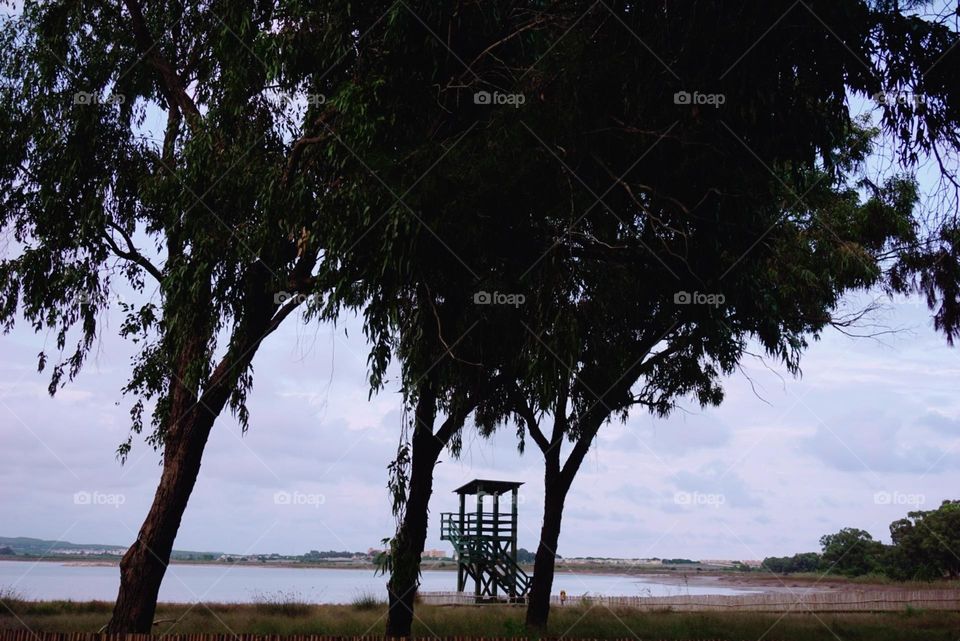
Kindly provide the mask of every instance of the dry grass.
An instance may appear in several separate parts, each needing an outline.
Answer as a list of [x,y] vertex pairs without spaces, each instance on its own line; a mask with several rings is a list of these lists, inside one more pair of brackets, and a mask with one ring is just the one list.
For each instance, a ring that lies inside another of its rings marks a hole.
[[[785,583],[802,581],[814,583],[840,585],[849,584],[853,586],[874,585],[909,590],[927,590],[956,589],[960,588],[960,580],[952,579],[943,579],[931,581],[910,580],[906,581],[899,581],[882,574],[870,574],[852,577],[835,574],[807,573],[796,573],[781,575],[768,574],[758,574],[758,578],[777,577]],[[755,577],[751,574],[743,574],[746,582]]]
[[[755,613],[705,613],[643,612],[599,606],[587,607],[569,606],[553,609],[547,636],[572,638],[743,639],[771,638],[787,641],[835,641],[838,637],[846,641],[956,641],[960,627],[960,613],[907,611],[900,613],[824,615],[792,614],[785,616]],[[363,598],[352,605],[307,605],[295,600],[292,612],[274,597],[273,602],[241,605],[215,604],[164,604],[158,607],[156,633],[210,633],[382,635],[387,606],[380,600]],[[522,608],[502,606],[420,606],[413,631],[419,636],[525,636]],[[96,631],[108,620],[113,604],[106,602],[33,602],[21,600],[0,603],[0,629],[28,628],[38,631]]]
[[279,592],[255,592],[253,596],[253,606],[258,612],[268,615],[278,615],[288,617],[298,617],[305,616],[311,612],[312,605],[304,599],[300,592]]

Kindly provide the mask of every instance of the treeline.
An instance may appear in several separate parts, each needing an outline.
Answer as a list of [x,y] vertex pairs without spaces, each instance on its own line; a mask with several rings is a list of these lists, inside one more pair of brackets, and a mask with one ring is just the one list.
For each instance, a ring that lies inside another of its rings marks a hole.
[[888,545],[876,540],[866,531],[855,528],[843,528],[838,533],[824,535],[820,540],[821,552],[800,553],[787,557],[768,557],[763,560],[762,568],[781,574],[805,572],[820,572],[847,576],[882,575],[895,580],[929,580],[960,577],[960,558],[953,550],[960,550],[960,500],[948,501],[935,510],[909,512],[906,517],[890,524],[892,544]]
[[300,558],[305,561],[326,560],[326,559],[345,558],[364,557],[371,556],[365,552],[337,551],[333,550],[323,551],[312,550],[307,553],[303,554]]

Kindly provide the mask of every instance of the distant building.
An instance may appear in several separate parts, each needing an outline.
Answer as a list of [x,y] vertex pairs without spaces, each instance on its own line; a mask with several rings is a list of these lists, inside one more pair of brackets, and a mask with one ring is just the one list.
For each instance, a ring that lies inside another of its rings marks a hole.
[[52,550],[48,553],[55,555],[92,556],[100,556],[104,555],[121,556],[125,551],[121,549],[105,548],[77,549],[76,548],[61,548]]
[[447,551],[438,549],[431,549],[429,550],[424,550],[422,557],[430,559],[440,559],[447,558],[449,555]]

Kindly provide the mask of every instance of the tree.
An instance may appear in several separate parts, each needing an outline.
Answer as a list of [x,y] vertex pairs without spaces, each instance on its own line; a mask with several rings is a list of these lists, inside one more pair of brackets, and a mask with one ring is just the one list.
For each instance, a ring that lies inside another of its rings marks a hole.
[[[909,176],[892,176],[881,186],[865,180],[861,168],[876,135],[854,121],[845,102],[849,92],[867,97],[894,88],[930,95],[927,107],[882,106],[880,131],[894,138],[907,155],[942,144],[956,149],[957,89],[946,80],[955,60],[956,33],[935,21],[923,21],[884,4],[814,3],[795,13],[786,2],[739,5],[703,2],[691,7],[621,4],[592,11],[572,10],[567,24],[578,24],[541,66],[554,73],[550,96],[567,117],[536,119],[536,135],[567,171],[567,179],[587,194],[569,193],[572,213],[564,226],[540,228],[555,262],[528,272],[538,285],[522,328],[532,337],[522,357],[536,368],[516,390],[518,413],[545,458],[545,511],[527,618],[528,626],[545,626],[564,500],[599,427],[638,405],[663,416],[679,397],[692,394],[702,405],[723,399],[718,376],[735,371],[750,339],[795,373],[808,339],[830,326],[849,327],[858,317],[839,317],[834,311],[845,292],[882,285],[884,260],[915,241],[913,210],[918,194]],[[750,24],[775,26],[759,43],[741,15],[751,15]],[[707,92],[713,103],[687,103],[687,88]],[[912,46],[920,33],[934,48],[921,51]],[[750,51],[732,64],[720,52]],[[834,37],[823,37],[825,23]]]
[[889,526],[894,548],[890,556],[888,572],[895,578],[902,580],[930,580],[946,577],[954,579],[960,576],[960,563],[954,550],[960,549],[960,501],[947,500],[935,510],[910,512],[906,518],[894,522]]
[[[136,289],[150,276],[159,280],[160,304],[137,306],[125,328],[148,345],[128,388],[142,399],[155,399],[154,442],[165,447],[165,473],[155,502],[156,518],[131,550],[112,631],[148,629],[157,587],[213,421],[227,403],[242,417],[257,327],[283,320],[275,293],[328,292],[330,310],[363,307],[371,351],[371,384],[378,390],[392,355],[404,362],[402,387],[414,426],[410,450],[401,447],[393,490],[400,497],[388,631],[408,635],[433,467],[472,410],[485,432],[515,411],[546,456],[551,506],[538,553],[530,623],[544,624],[563,500],[599,426],[636,404],[666,412],[676,396],[693,392],[703,403],[720,401],[715,376],[734,368],[750,335],[795,368],[805,335],[838,320],[827,313],[844,290],[876,282],[881,253],[891,239],[909,239],[910,180],[864,186],[866,206],[842,182],[865,153],[866,137],[851,124],[844,93],[919,87],[934,100],[922,110],[898,104],[883,108],[883,128],[920,149],[955,138],[954,34],[944,26],[904,16],[886,3],[816,2],[801,6],[782,3],[669,5],[500,2],[454,9],[430,3],[301,6],[159,3],[146,12],[129,0],[124,9],[32,4],[4,30],[2,130],[13,144],[3,157],[4,221],[28,247],[20,260],[2,265],[5,320],[12,323],[22,293],[26,318],[65,334],[78,324],[82,337],[76,353],[54,369],[54,383],[77,372],[97,330],[94,308],[74,304],[72,296],[89,290],[102,309],[111,251]],[[726,309],[674,304],[674,295],[714,286],[726,273]],[[168,115],[165,143],[154,149],[137,137],[148,104]],[[288,105],[271,105],[272,92],[299,90],[331,98],[291,117]],[[522,308],[473,305],[473,295],[500,287],[528,297]],[[694,87],[717,89],[732,109],[679,102]],[[191,214],[194,199],[178,192],[182,181],[217,214],[216,225]],[[513,96],[507,108],[491,109],[473,94],[481,89]],[[95,108],[62,120],[63,107],[78,93]],[[534,424],[553,412],[551,440]],[[323,244],[323,283],[311,277]],[[718,52],[748,51],[729,67]],[[569,439],[571,456],[561,469],[558,450]],[[216,345],[222,329],[230,327],[229,345]],[[775,24],[768,35],[743,26]],[[146,405],[136,403],[136,428]]]
[[791,557],[765,557],[762,562],[762,567],[772,572],[779,574],[785,574],[789,572],[788,568],[790,567]]
[[[857,320],[832,314],[843,293],[880,284],[883,262],[895,246],[914,243],[915,186],[909,177],[893,176],[882,185],[858,180],[874,133],[852,121],[846,93],[868,96],[922,86],[933,106],[913,109],[898,102],[881,108],[881,131],[901,142],[905,153],[954,143],[956,91],[949,80],[955,34],[942,25],[905,16],[893,6],[852,2],[803,5],[698,3],[695,9],[661,5],[567,3],[490,12],[494,20],[527,18],[496,41],[474,7],[458,13],[416,3],[407,11],[390,11],[383,25],[391,45],[366,48],[362,64],[395,69],[394,55],[411,59],[402,83],[382,70],[364,91],[387,104],[383,141],[358,150],[380,183],[417,186],[408,216],[388,217],[384,227],[424,224],[437,239],[444,290],[397,286],[409,310],[446,309],[437,328],[472,328],[463,296],[479,289],[524,295],[519,310],[490,305],[472,307],[479,332],[505,340],[524,339],[512,362],[476,360],[485,370],[515,377],[506,388],[511,403],[485,411],[485,425],[496,425],[514,411],[520,418],[521,438],[528,433],[545,454],[547,498],[528,623],[545,624],[563,501],[600,425],[638,405],[665,414],[679,397],[692,393],[702,404],[720,402],[719,374],[734,371],[751,337],[795,372],[808,337],[831,325],[843,328]],[[401,522],[417,523],[411,544],[397,537],[392,595],[390,634],[409,634],[417,545],[426,515],[430,486],[425,482],[391,485],[407,504]],[[409,322],[423,355],[405,377],[416,431],[438,419],[431,397],[467,399],[464,387],[422,381],[441,332]],[[427,478],[446,433],[424,431],[425,465],[411,464],[419,448],[400,449],[399,465],[418,469]],[[469,93],[482,86],[513,98],[512,108],[479,112]],[[434,133],[425,139],[393,122],[426,122]],[[438,144],[450,152],[421,185],[419,170],[439,157]],[[395,154],[413,162],[416,170],[386,166]],[[408,283],[426,283],[428,260]],[[708,106],[686,92],[710,89]],[[775,25],[768,38],[746,24]],[[742,59],[723,60],[730,51],[748,51]],[[570,453],[561,466],[560,449],[569,441]],[[445,33],[440,50],[429,34]],[[392,352],[385,341],[380,358]]]
[[798,572],[807,573],[816,572],[820,565],[821,561],[820,554],[812,551],[807,553],[800,553],[793,556],[788,571],[791,572]]
[[481,433],[488,434],[506,418],[505,395],[497,392],[514,358],[523,336],[499,334],[477,319],[478,294],[497,291],[506,247],[515,242],[516,220],[543,194],[524,191],[545,163],[522,163],[530,151],[504,135],[499,123],[507,118],[515,129],[521,129],[516,119],[475,101],[476,90],[503,88],[502,76],[525,61],[529,67],[548,46],[546,41],[527,51],[526,31],[535,30],[539,20],[525,11],[511,12],[511,2],[474,3],[465,7],[424,2],[407,4],[371,3],[362,9],[384,17],[365,30],[354,68],[354,109],[338,119],[331,131],[348,151],[348,161],[338,167],[346,211],[360,214],[354,239],[343,238],[355,263],[383,265],[381,277],[360,283],[346,275],[341,279],[364,310],[366,331],[371,343],[371,384],[379,390],[389,360],[399,361],[407,418],[389,483],[397,524],[384,562],[389,570],[387,636],[410,635],[422,551],[426,535],[434,466],[445,447],[457,454],[464,424],[471,413]]
[[820,568],[821,562],[819,553],[801,553],[788,557],[768,557],[763,560],[762,567],[772,572],[780,574],[787,574],[801,572],[815,572]]
[[[0,128],[6,143],[0,160],[1,228],[13,234],[19,254],[0,263],[1,316],[8,331],[20,313],[38,331],[53,330],[59,359],[51,364],[45,351],[39,355],[39,367],[51,369],[50,394],[78,374],[101,329],[98,321],[122,282],[142,299],[122,304],[127,317],[119,333],[141,346],[124,392],[133,397],[131,438],[117,450],[122,460],[129,453],[133,436],[149,425],[148,443],[163,450],[163,468],[154,501],[136,539],[121,561],[121,586],[108,632],[150,632],[157,596],[180,522],[197,478],[206,441],[216,417],[228,406],[246,430],[248,418],[245,402],[252,385],[251,361],[264,339],[298,308],[312,288],[319,249],[315,234],[326,180],[315,157],[308,163],[311,125],[324,111],[319,101],[286,102],[280,92],[304,91],[319,97],[334,80],[306,72],[303,63],[314,51],[308,34],[319,29],[323,17],[303,7],[221,3],[154,3],[146,10],[135,0],[121,4],[25,2],[21,13],[4,21],[0,59],[2,82]],[[161,120],[155,143],[149,122]]]
[[[459,310],[473,303],[470,293],[448,290],[443,272],[461,268],[442,240],[465,219],[444,220],[443,206],[450,187],[429,190],[428,222],[418,221],[404,197],[445,154],[444,146],[469,129],[470,122],[457,122],[424,145],[435,124],[416,110],[432,97],[432,84],[424,83],[417,102],[401,89],[391,102],[381,101],[383,77],[408,80],[396,70],[410,68],[409,53],[423,44],[393,27],[399,17],[414,22],[406,7],[383,3],[364,6],[279,4],[173,3],[141,7],[131,0],[121,9],[29,3],[4,31],[5,131],[14,143],[4,162],[4,186],[11,187],[4,224],[14,228],[29,250],[0,270],[7,293],[2,310],[9,328],[23,298],[25,315],[39,327],[54,326],[64,344],[71,328],[80,324],[83,336],[75,354],[66,360],[68,378],[76,374],[97,333],[96,314],[106,303],[113,261],[120,258],[128,285],[141,292],[148,277],[157,280],[159,301],[131,306],[124,334],[146,345],[126,391],[134,395],[134,433],[142,429],[143,412],[155,401],[149,442],[164,448],[164,475],[143,530],[123,561],[120,593],[109,631],[148,631],[169,553],[200,466],[207,435],[220,411],[229,403],[246,427],[244,400],[252,382],[249,367],[265,327],[271,331],[308,295],[314,295],[312,315],[327,319],[344,309],[365,309],[365,330],[371,339],[371,386],[379,390],[389,358],[397,354],[404,362],[404,393],[415,420],[410,486],[398,528],[391,610],[412,613],[416,571],[425,533],[433,464],[496,374],[496,357],[463,366],[463,355],[477,355],[477,347],[444,345]],[[141,124],[154,114],[166,115],[167,124],[158,147],[143,140]],[[405,45],[385,52],[358,43],[377,27]],[[63,109],[72,99],[88,109],[63,122]],[[401,173],[392,169],[403,150],[426,150],[403,163]],[[381,168],[398,182],[382,183],[369,170]],[[476,235],[465,235],[463,246],[482,252]],[[441,41],[432,46],[435,59],[447,58]],[[433,421],[439,412],[447,415],[435,438]],[[63,365],[55,365],[53,390],[62,380]],[[377,135],[393,129],[396,133],[374,148]],[[73,294],[95,292],[74,307]],[[65,144],[44,146],[66,131]],[[46,207],[53,194],[63,199]]]
[[521,564],[532,564],[535,559],[535,554],[529,551],[524,548],[519,548],[517,551],[517,562]]
[[822,547],[821,568],[826,572],[834,572],[851,576],[861,576],[882,570],[882,560],[885,552],[883,544],[874,540],[868,532],[855,528],[843,528],[838,533],[825,535],[819,540]]

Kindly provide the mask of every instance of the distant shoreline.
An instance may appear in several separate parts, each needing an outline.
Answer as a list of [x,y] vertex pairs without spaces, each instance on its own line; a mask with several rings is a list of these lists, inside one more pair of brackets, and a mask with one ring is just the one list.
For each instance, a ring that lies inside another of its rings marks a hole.
[[[674,566],[566,563],[558,561],[556,565],[556,573],[567,572],[624,576],[653,575],[671,577],[690,576],[707,576],[731,574],[750,575],[732,570],[704,569],[696,571],[696,566],[689,567],[680,565]],[[260,561],[238,560],[230,562],[210,560],[171,559],[170,565],[193,565],[219,567],[242,566],[247,567],[306,569],[376,569],[376,565],[371,561],[311,561],[307,562],[283,561]],[[72,555],[42,556],[13,555],[15,556],[0,556],[0,561],[41,562],[81,566],[119,566],[121,556],[80,558]],[[427,559],[420,564],[424,570],[451,571],[456,570],[456,562],[451,559],[438,561]],[[533,571],[533,564],[520,563],[520,567],[529,573]]]
[[[745,572],[733,570],[696,570],[673,568],[607,566],[603,565],[557,564],[555,580],[563,580],[564,575],[581,574],[629,577],[668,585],[705,587],[714,586],[762,592],[788,592],[798,588],[817,591],[871,591],[888,590],[899,585],[895,583],[863,582],[839,576],[801,575],[779,575],[762,572]],[[362,570],[374,572],[377,567],[371,562],[315,562],[309,563],[236,561],[232,563],[211,561],[174,560],[170,564],[218,567],[237,566],[256,568],[318,569],[337,570]],[[56,563],[69,566],[116,567],[120,559],[79,559],[67,557],[43,557],[3,556],[0,560],[5,561]],[[449,561],[440,563],[424,563],[423,570],[453,572],[457,568],[455,563]],[[949,584],[933,583],[909,583],[910,589],[934,589],[944,587],[957,588],[956,582]],[[532,566],[523,566],[526,571],[532,572]]]
[[[247,567],[271,568],[312,569],[366,569],[375,570],[376,566],[370,562],[292,562],[288,561],[274,562],[241,561],[227,562],[212,560],[201,560],[171,559],[170,565],[184,565],[222,567],[242,566]],[[110,567],[119,565],[121,557],[114,557],[82,559],[71,556],[56,556],[34,557],[22,555],[0,557],[0,561],[39,562],[48,563],[56,563],[73,566],[91,566]],[[430,568],[433,569],[455,569],[455,565],[450,561],[450,568]]]
[[[557,576],[567,573],[577,573],[581,574],[640,577],[646,576],[676,579],[682,584],[685,576],[688,580],[702,577],[717,576],[734,572],[717,570],[696,572],[682,566],[630,566],[607,564],[584,564],[580,563],[568,564],[559,561],[556,566]],[[237,566],[259,568],[376,570],[376,564],[368,561],[323,561],[315,562],[271,561],[264,562],[241,560],[231,562],[203,560],[171,559],[170,565],[185,565],[219,567],[233,567]],[[73,566],[92,566],[109,567],[119,565],[120,557],[78,558],[70,555],[35,557],[19,555],[0,557],[0,561],[10,561],[56,563]],[[425,560],[422,564],[423,570],[452,572],[456,570],[456,562],[452,560],[441,561]],[[533,564],[520,564],[521,568],[529,573],[533,572]]]
[[[594,564],[573,563],[569,564],[559,561],[556,566],[556,573],[600,574],[618,576],[648,576],[680,577],[709,576],[731,573],[736,571],[706,570],[698,572],[683,566],[630,566],[598,563]],[[321,561],[305,562],[283,561],[257,561],[239,560],[231,562],[208,560],[171,559],[170,565],[190,565],[220,567],[231,567],[235,566],[267,568],[316,569],[376,569],[376,565],[369,561]],[[106,567],[119,565],[120,557],[77,558],[71,555],[36,557],[21,555],[14,556],[0,556],[0,561],[11,561],[57,563],[75,566],[97,566]],[[421,563],[422,570],[455,571],[457,563],[453,560],[437,561],[427,559]],[[520,567],[529,573],[533,571],[533,564],[520,564]]]

